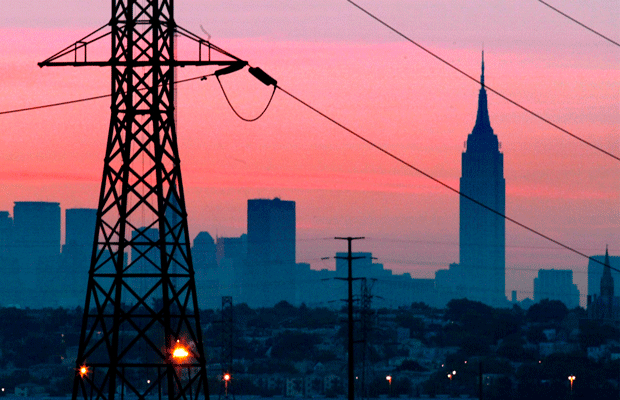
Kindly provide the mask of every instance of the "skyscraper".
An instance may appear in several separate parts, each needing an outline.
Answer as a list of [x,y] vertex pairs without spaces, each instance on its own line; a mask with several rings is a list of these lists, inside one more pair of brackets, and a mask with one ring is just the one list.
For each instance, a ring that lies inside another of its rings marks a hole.
[[[468,298],[494,306],[504,305],[507,301],[505,295],[505,220],[500,216],[493,213],[468,199],[460,197],[460,262],[463,282]],[[503,155],[500,151],[500,144],[490,124],[487,102],[487,96],[484,84],[484,58],[482,58],[482,70],[476,122],[472,132],[468,135],[466,149],[462,154],[462,175],[460,181],[460,191],[468,196],[502,214],[505,214],[505,182],[503,174]]]
[[587,309],[589,318],[601,320],[614,321],[617,323],[620,319],[620,297],[615,295],[615,284],[612,275],[610,259],[607,248],[603,263],[604,263],[602,275],[600,279],[599,291],[599,295],[588,296],[588,302]]
[[69,307],[75,307],[83,304],[86,293],[86,288],[84,284],[87,280],[90,267],[91,256],[95,230],[97,209],[77,208],[76,209],[65,209],[65,243],[62,248],[62,262],[59,272],[61,275],[61,280],[65,283],[65,287],[59,295],[59,305]]
[[248,245],[247,249],[248,275],[252,277],[252,285],[257,289],[252,291],[259,305],[270,306],[281,300],[294,302],[295,290],[293,280],[294,267],[296,262],[296,213],[294,201],[284,201],[276,198],[272,200],[264,199],[248,200],[247,227],[247,235]]
[[35,307],[56,306],[57,294],[60,284],[56,271],[60,256],[60,208],[59,203],[53,202],[15,202],[14,208],[15,256],[19,266],[19,282],[20,292],[24,294],[20,299],[16,299],[16,303],[28,307]]

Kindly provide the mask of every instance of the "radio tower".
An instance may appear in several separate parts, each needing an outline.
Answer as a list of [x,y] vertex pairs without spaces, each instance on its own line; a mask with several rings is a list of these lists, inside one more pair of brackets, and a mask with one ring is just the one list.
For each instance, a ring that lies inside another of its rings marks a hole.
[[[73,389],[73,398],[110,400],[125,398],[209,399],[207,379],[188,229],[175,126],[174,67],[215,65],[226,66],[218,75],[241,69],[246,63],[177,25],[173,16],[173,0],[112,0],[112,16],[108,24],[44,61],[38,66],[106,66],[112,69],[111,117],[98,208],[96,225]],[[107,38],[111,41],[111,55],[99,61],[87,59],[87,47],[92,43]],[[175,56],[175,34],[181,39],[193,41],[197,54],[194,60],[178,60]]]

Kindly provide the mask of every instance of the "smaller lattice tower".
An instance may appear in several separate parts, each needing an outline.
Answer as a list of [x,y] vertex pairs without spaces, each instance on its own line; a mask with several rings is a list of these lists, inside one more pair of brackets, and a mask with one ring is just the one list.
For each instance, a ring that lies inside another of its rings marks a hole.
[[234,329],[233,308],[233,301],[231,296],[223,296],[222,299],[221,320],[220,343],[221,351],[220,356],[222,385],[220,386],[219,399],[223,397],[228,398],[231,394],[234,400],[235,394],[233,384],[233,333]]

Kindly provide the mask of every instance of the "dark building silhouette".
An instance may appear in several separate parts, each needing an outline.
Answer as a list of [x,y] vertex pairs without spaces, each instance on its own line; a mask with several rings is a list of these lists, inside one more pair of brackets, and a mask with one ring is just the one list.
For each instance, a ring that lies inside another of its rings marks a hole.
[[[394,274],[392,270],[386,269],[382,263],[376,262],[371,252],[353,252],[352,257],[357,258],[352,261],[352,278],[365,278],[372,282],[372,293],[382,299],[383,303],[392,307],[409,306],[415,302],[424,302],[432,306],[438,306],[438,300],[433,279],[422,279],[412,278],[409,273],[401,274]],[[348,277],[348,266],[347,253],[339,251],[336,255],[336,270],[333,276],[341,279]],[[345,286],[343,282],[339,280],[337,286],[340,293],[344,293]],[[334,290],[326,292],[327,297],[326,301],[333,300]]]
[[295,299],[294,276],[296,259],[296,213],[294,201],[284,201],[277,198],[272,200],[264,199],[248,199],[247,218],[247,276],[252,276],[253,282],[247,282],[245,292],[253,299],[253,303],[263,306],[271,306],[281,300],[293,303]]
[[[256,297],[252,290],[256,290],[257,283],[254,272],[248,267],[247,258],[247,251],[248,245],[247,234],[243,234],[238,237],[218,237],[216,241],[216,257],[220,287],[220,296],[233,296],[237,302],[244,302],[255,306]],[[221,306],[221,298],[217,298],[216,308]]]
[[605,268],[601,263],[605,264],[607,259],[611,268],[610,271],[611,276],[614,282],[620,282],[620,260],[620,256],[602,255],[593,255],[588,263],[587,269],[588,279],[588,289],[587,293],[591,298],[601,296],[600,284]]
[[538,272],[538,277],[534,279],[534,302],[537,303],[545,299],[562,301],[568,308],[572,309],[579,306],[579,298],[580,294],[578,288],[573,282],[573,270],[561,270],[549,269],[551,270],[540,269]]
[[208,232],[204,231],[198,233],[194,240],[192,250],[192,254],[195,272],[198,273],[198,271],[214,269],[217,267],[216,252],[216,245],[212,236]]
[[440,307],[444,307],[452,299],[459,299],[469,297],[463,281],[466,271],[457,263],[450,264],[448,269],[440,269],[435,272],[435,289],[437,294]]
[[603,262],[604,264],[602,275],[600,279],[599,290],[599,295],[588,295],[588,302],[587,309],[589,318],[600,320],[608,321],[612,323],[619,324],[620,320],[620,297],[615,296],[615,286],[610,263],[610,259],[607,248]]
[[216,308],[221,302],[220,282],[221,278],[216,259],[216,244],[212,236],[208,232],[204,231],[198,233],[193,242],[192,254],[199,305],[200,308]]
[[57,272],[60,255],[60,242],[61,228],[60,205],[55,202],[15,202],[13,215],[15,240],[14,245],[15,257],[19,271],[17,284],[21,295],[15,299],[15,303],[25,307],[37,308],[57,305],[57,293],[65,284],[58,279]]
[[[463,274],[461,281],[469,299],[480,301],[493,306],[504,306],[507,302],[505,294],[505,222],[503,218],[485,209],[468,199],[460,197],[460,270]],[[460,181],[460,191],[466,195],[502,214],[505,214],[505,182],[503,172],[503,155],[500,151],[500,144],[490,124],[487,102],[487,96],[484,84],[484,60],[483,58],[481,79],[482,85],[480,89],[476,122],[472,132],[468,136],[465,150],[462,155],[462,175]]]
[[83,305],[86,293],[86,286],[90,265],[95,229],[97,209],[79,208],[65,210],[65,243],[62,248],[61,265],[59,269],[60,278],[65,284],[65,289],[59,293],[59,305],[66,307],[74,307]]
[[2,283],[0,287],[0,306],[5,306],[13,304],[16,300],[16,295],[18,287],[17,283],[19,279],[19,271],[16,267],[16,261],[14,253],[14,231],[13,220],[7,211],[0,211],[0,276],[2,276]]

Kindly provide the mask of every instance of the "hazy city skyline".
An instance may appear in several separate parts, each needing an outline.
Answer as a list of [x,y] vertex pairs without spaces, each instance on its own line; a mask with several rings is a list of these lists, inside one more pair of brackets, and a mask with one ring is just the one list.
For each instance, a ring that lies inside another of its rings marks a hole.
[[[363,235],[369,239],[356,245],[356,251],[371,251],[388,268],[426,278],[458,259],[458,197],[401,167],[278,94],[264,118],[251,125],[238,121],[227,107],[215,82],[178,85],[178,132],[191,237],[202,231],[228,237],[245,233],[245,200],[278,197],[297,201],[297,261],[321,265],[320,258],[344,250],[341,243],[323,239],[338,235]],[[186,27],[201,35],[201,24],[217,44],[269,72],[280,84],[355,130],[394,151],[417,166],[457,187],[464,141],[475,123],[478,87],[366,18],[345,2],[282,3],[266,7],[248,0],[227,2],[177,1],[177,18]],[[503,2],[388,2],[368,1],[363,4],[438,53],[477,77],[481,43],[485,45],[487,84],[507,94],[585,138],[613,152],[618,152],[619,54],[613,46],[536,3],[507,4]],[[607,243],[613,256],[619,253],[617,163],[526,115],[490,93],[489,111],[505,157],[507,214],[588,254],[602,254]],[[10,210],[14,200],[57,201],[65,208],[96,207],[109,115],[107,99],[59,108],[2,116],[4,133],[0,142],[8,155],[0,164],[0,210]],[[1,46],[4,62],[0,109],[5,110],[108,93],[109,72],[98,69],[39,69],[35,63],[106,22],[109,1],[87,5],[67,0],[55,10],[7,6],[1,29],[7,39]],[[532,281],[539,268],[570,268],[584,297],[587,262],[507,224],[506,249],[507,292],[519,290],[519,298],[532,297]],[[222,79],[244,115],[255,115],[270,95],[243,72]],[[618,7],[603,1],[585,4],[562,4],[563,9],[617,38]],[[200,75],[209,71],[184,68],[178,78]]]

